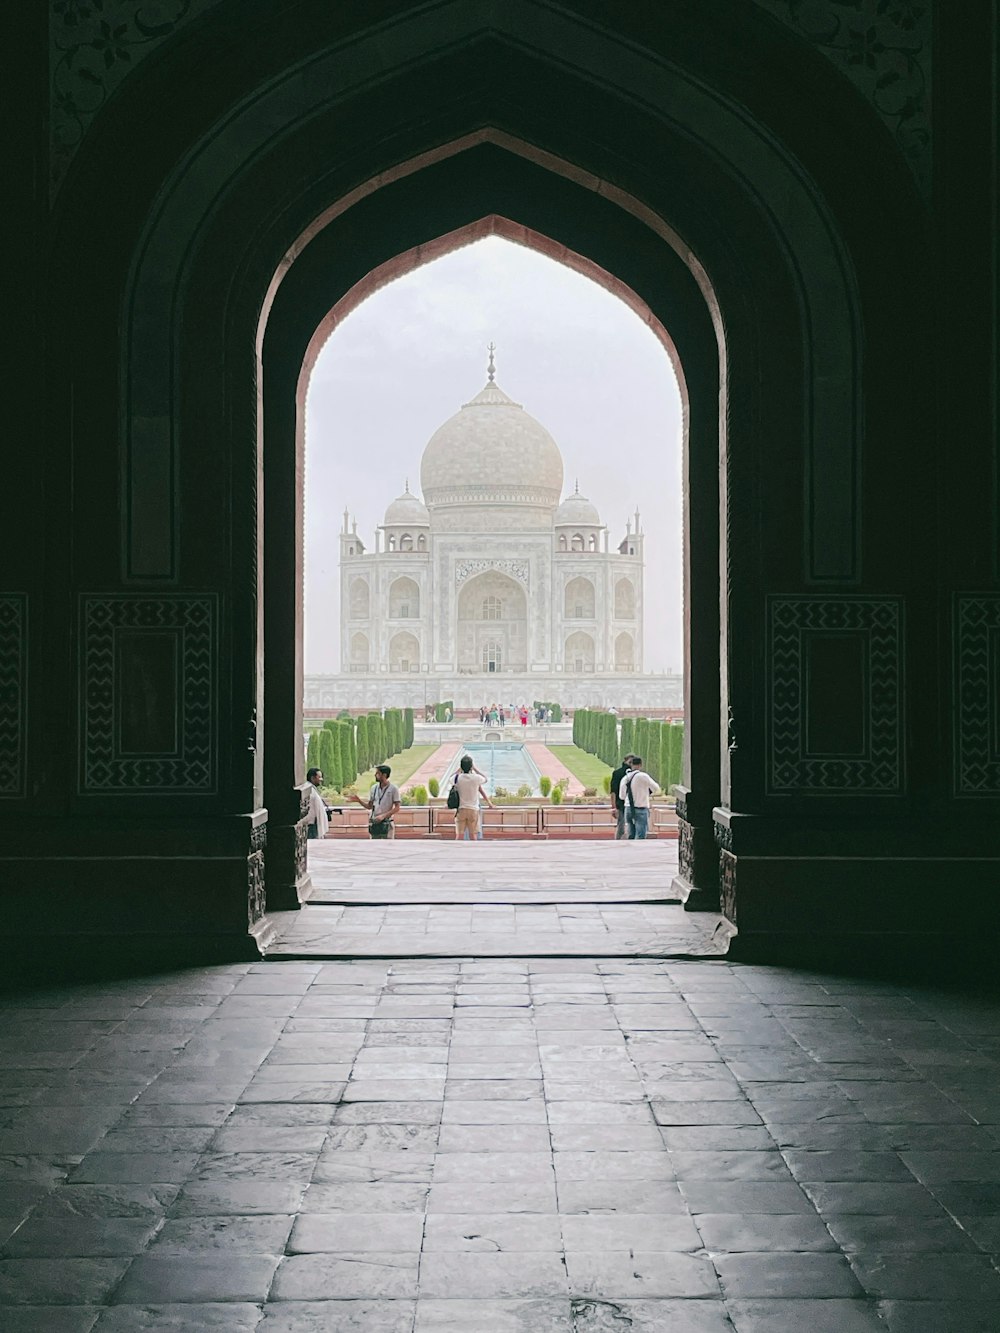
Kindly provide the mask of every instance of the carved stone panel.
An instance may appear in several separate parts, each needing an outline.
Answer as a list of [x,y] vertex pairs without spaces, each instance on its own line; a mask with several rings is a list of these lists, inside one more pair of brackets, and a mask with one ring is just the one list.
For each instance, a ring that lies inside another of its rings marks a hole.
[[957,796],[995,798],[1000,795],[1000,596],[994,594],[960,595],[955,596],[954,613],[955,654],[953,700],[954,722],[954,787]]
[[[900,598],[847,596],[836,598],[768,598],[768,655],[769,671],[767,780],[769,792],[823,795],[898,794],[904,787],[902,621]],[[837,725],[831,727],[822,707],[824,699],[837,708]],[[838,698],[838,670],[843,673],[843,698]]]
[[27,719],[26,677],[27,667],[27,597],[23,594],[0,594],[0,799],[23,798],[26,787],[26,741]]
[[83,595],[80,604],[81,641],[80,696],[82,742],[80,788],[81,794],[210,793],[216,789],[216,633],[217,609],[215,596]]

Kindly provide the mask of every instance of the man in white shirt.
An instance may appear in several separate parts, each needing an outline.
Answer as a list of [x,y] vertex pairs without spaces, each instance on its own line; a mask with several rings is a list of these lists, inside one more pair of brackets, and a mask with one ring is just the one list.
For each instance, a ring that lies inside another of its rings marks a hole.
[[476,839],[479,823],[479,803],[481,797],[489,808],[493,807],[485,790],[480,784],[480,775],[474,773],[471,755],[464,755],[460,762],[460,769],[454,782],[459,794],[459,806],[456,812],[456,840],[464,838],[471,840]]
[[320,791],[324,781],[322,770],[316,767],[308,769],[307,780],[311,785],[309,796],[309,811],[306,836],[310,839],[321,839],[325,837],[329,826],[329,817],[334,808],[326,806]]
[[631,771],[621,781],[619,793],[625,804],[626,817],[629,839],[646,839],[649,825],[651,796],[661,791],[660,786],[644,771],[642,758],[633,756],[631,762]]

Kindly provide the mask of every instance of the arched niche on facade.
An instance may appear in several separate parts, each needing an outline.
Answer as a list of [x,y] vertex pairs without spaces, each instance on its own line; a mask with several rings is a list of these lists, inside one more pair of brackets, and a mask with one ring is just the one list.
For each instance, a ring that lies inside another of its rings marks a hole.
[[616,671],[625,671],[630,672],[634,670],[635,657],[633,636],[629,633],[624,631],[615,636],[614,647],[614,667]]
[[419,586],[414,579],[405,576],[394,579],[389,587],[388,606],[388,614],[391,619],[418,619],[421,615]]
[[[68,186],[52,252],[56,257],[53,290],[74,293],[64,316],[67,348],[91,348],[86,371],[56,357],[54,410],[110,441],[121,438],[121,543],[108,559],[125,586],[173,588],[192,568],[209,571],[227,597],[224,677],[232,687],[214,697],[213,734],[224,736],[217,804],[231,813],[259,802],[265,788],[273,826],[295,803],[288,793],[300,777],[300,415],[312,341],[337,301],[364,289],[381,266],[502,218],[542,236],[571,260],[586,255],[609,286],[640,295],[642,308],[669,322],[686,380],[686,810],[707,839],[713,804],[729,794],[731,755],[741,764],[740,806],[769,808],[762,761],[766,698],[749,664],[765,659],[763,589],[795,568],[805,583],[857,587],[862,577],[861,443],[868,431],[879,471],[894,439],[927,430],[921,397],[897,392],[899,345],[910,352],[909,379],[919,385],[921,242],[905,224],[911,188],[902,165],[885,153],[878,123],[847,85],[753,6],[706,0],[695,17],[680,0],[663,0],[660,25],[648,34],[613,32],[611,21],[584,22],[568,8],[540,4],[528,20],[516,5],[493,11],[487,28],[470,16],[456,28],[446,52],[431,13],[368,29],[345,18],[337,37],[296,55],[286,42],[266,43],[269,19],[256,24],[261,61],[233,61],[233,78],[259,82],[228,94],[220,87],[195,91],[176,123],[176,142],[147,155],[140,128],[156,113],[172,123],[168,101],[133,106],[126,86]],[[885,216],[884,240],[855,235],[838,178],[844,143],[852,143],[852,169],[872,182],[864,207]],[[82,299],[79,272],[60,284],[58,228],[89,220],[94,300]],[[779,86],[786,71],[811,80],[824,115],[802,116],[759,90]],[[206,61],[233,43],[234,29],[207,16],[197,38]],[[118,467],[117,444],[82,483],[80,513]],[[255,714],[268,732],[264,755],[233,742]],[[865,288],[874,290],[880,315],[866,323],[864,393],[859,371]],[[138,164],[128,199],[112,188],[123,154]],[[224,513],[227,541],[214,543],[215,561],[198,555],[195,535],[217,532]],[[121,320],[126,331],[121,374],[103,349]],[[326,33],[328,13],[302,5],[301,32]],[[721,746],[729,709],[740,720],[741,748]],[[746,69],[765,67],[777,77],[746,83]],[[728,634],[738,635],[742,653],[728,660]],[[123,397],[111,404],[107,386],[120,381]],[[880,490],[866,491],[877,520]],[[364,80],[378,72],[378,97]]]
[[457,666],[459,670],[482,670],[486,645],[495,645],[505,669],[526,669],[528,648],[528,601],[525,587],[517,580],[498,569],[484,571],[465,581],[459,591],[457,601]]
[[351,635],[350,644],[350,665],[352,669],[368,671],[371,665],[371,655],[369,638],[364,633],[356,632]]
[[583,631],[576,631],[566,637],[564,649],[564,666],[567,671],[579,673],[594,670],[596,659],[595,644],[593,636]]
[[362,577],[356,577],[351,580],[349,587],[349,610],[351,619],[368,619],[370,615],[370,587],[367,579]]
[[596,596],[593,581],[582,576],[578,576],[567,582],[564,595],[564,619],[594,619],[596,612]]
[[630,579],[620,578],[615,582],[614,591],[614,619],[631,620],[635,618],[636,610],[636,600],[635,585]]
[[402,631],[393,635],[389,644],[389,663],[391,671],[410,671],[418,668],[420,661],[420,647],[419,642],[415,635],[407,631]]

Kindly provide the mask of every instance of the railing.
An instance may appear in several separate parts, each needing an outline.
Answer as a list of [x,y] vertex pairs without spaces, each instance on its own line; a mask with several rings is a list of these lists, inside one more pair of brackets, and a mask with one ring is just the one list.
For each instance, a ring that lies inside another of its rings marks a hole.
[[[539,838],[614,838],[615,823],[608,805],[584,806],[508,806],[481,809],[484,837]],[[403,806],[395,817],[396,836],[404,838],[454,837],[456,815],[444,805]],[[341,815],[333,814],[327,838],[357,838],[367,836],[368,813],[359,807],[347,806]],[[655,805],[651,807],[650,836],[675,839],[678,835],[676,814],[672,806]]]

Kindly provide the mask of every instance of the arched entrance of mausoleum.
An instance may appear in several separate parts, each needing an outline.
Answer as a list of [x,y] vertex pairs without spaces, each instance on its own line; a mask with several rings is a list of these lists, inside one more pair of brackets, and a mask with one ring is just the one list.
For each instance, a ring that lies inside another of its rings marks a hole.
[[[872,770],[884,785],[859,795],[851,783],[817,788],[803,738],[814,710],[842,706],[821,664],[832,634],[881,635],[897,662],[904,551],[868,550],[887,491],[862,479],[861,439],[876,439],[866,467],[881,477],[879,423],[916,435],[927,427],[919,398],[896,395],[897,339],[922,325],[915,278],[921,245],[905,224],[912,190],[903,165],[884,153],[875,115],[820,59],[756,9],[712,0],[697,10],[670,0],[654,30],[626,35],[624,18],[584,22],[571,10],[541,4],[547,23],[526,22],[518,9],[452,5],[456,26],[446,46],[428,14],[400,7],[377,32],[347,18],[335,35],[320,4],[311,30],[303,6],[299,49],[283,40],[277,10],[246,37],[267,67],[232,62],[233,89],[221,82],[186,99],[183,120],[164,129],[170,150],[141,151],[129,201],[110,188],[125,149],[170,101],[162,90],[189,65],[191,49],[163,56],[160,82],[130,101],[126,87],[63,201],[62,227],[88,216],[105,288],[62,308],[67,346],[86,350],[86,365],[67,365],[52,409],[84,424],[98,463],[81,482],[80,513],[99,506],[113,440],[121,439],[121,521],[116,548],[88,550],[85,583],[106,589],[113,625],[125,630],[143,597],[179,644],[189,615],[209,625],[203,702],[183,693],[183,734],[205,741],[165,763],[155,816],[183,826],[185,864],[203,858],[206,900],[183,907],[192,928],[208,916],[230,934],[241,862],[253,919],[261,915],[265,826],[269,906],[293,906],[302,876],[300,549],[300,395],[313,337],[332,307],[391,262],[489,218],[507,218],[596,265],[669,328],[686,381],[686,666],[689,751],[681,800],[683,881],[706,904],[718,890],[721,853],[728,907],[743,929],[771,929],[770,904],[794,918],[797,889],[771,895],[755,877],[744,894],[734,876],[745,828],[759,867],[779,855],[795,825],[904,795],[900,742]],[[79,799],[126,822],[152,810],[142,789],[96,759],[100,730],[90,728],[81,750]],[[778,696],[783,633],[807,639],[809,697],[789,743]],[[778,77],[807,67],[817,98],[794,114],[745,82],[756,56]],[[851,172],[868,172],[884,233],[866,232],[841,178],[843,142],[855,144]],[[208,16],[190,42],[206,58],[233,45],[233,28]],[[860,333],[867,290],[877,294],[879,315],[865,326],[865,393],[862,389]],[[150,891],[169,895],[176,870],[165,854]],[[797,886],[825,845],[822,836],[799,857]],[[119,368],[108,359],[120,318],[126,331]]]

